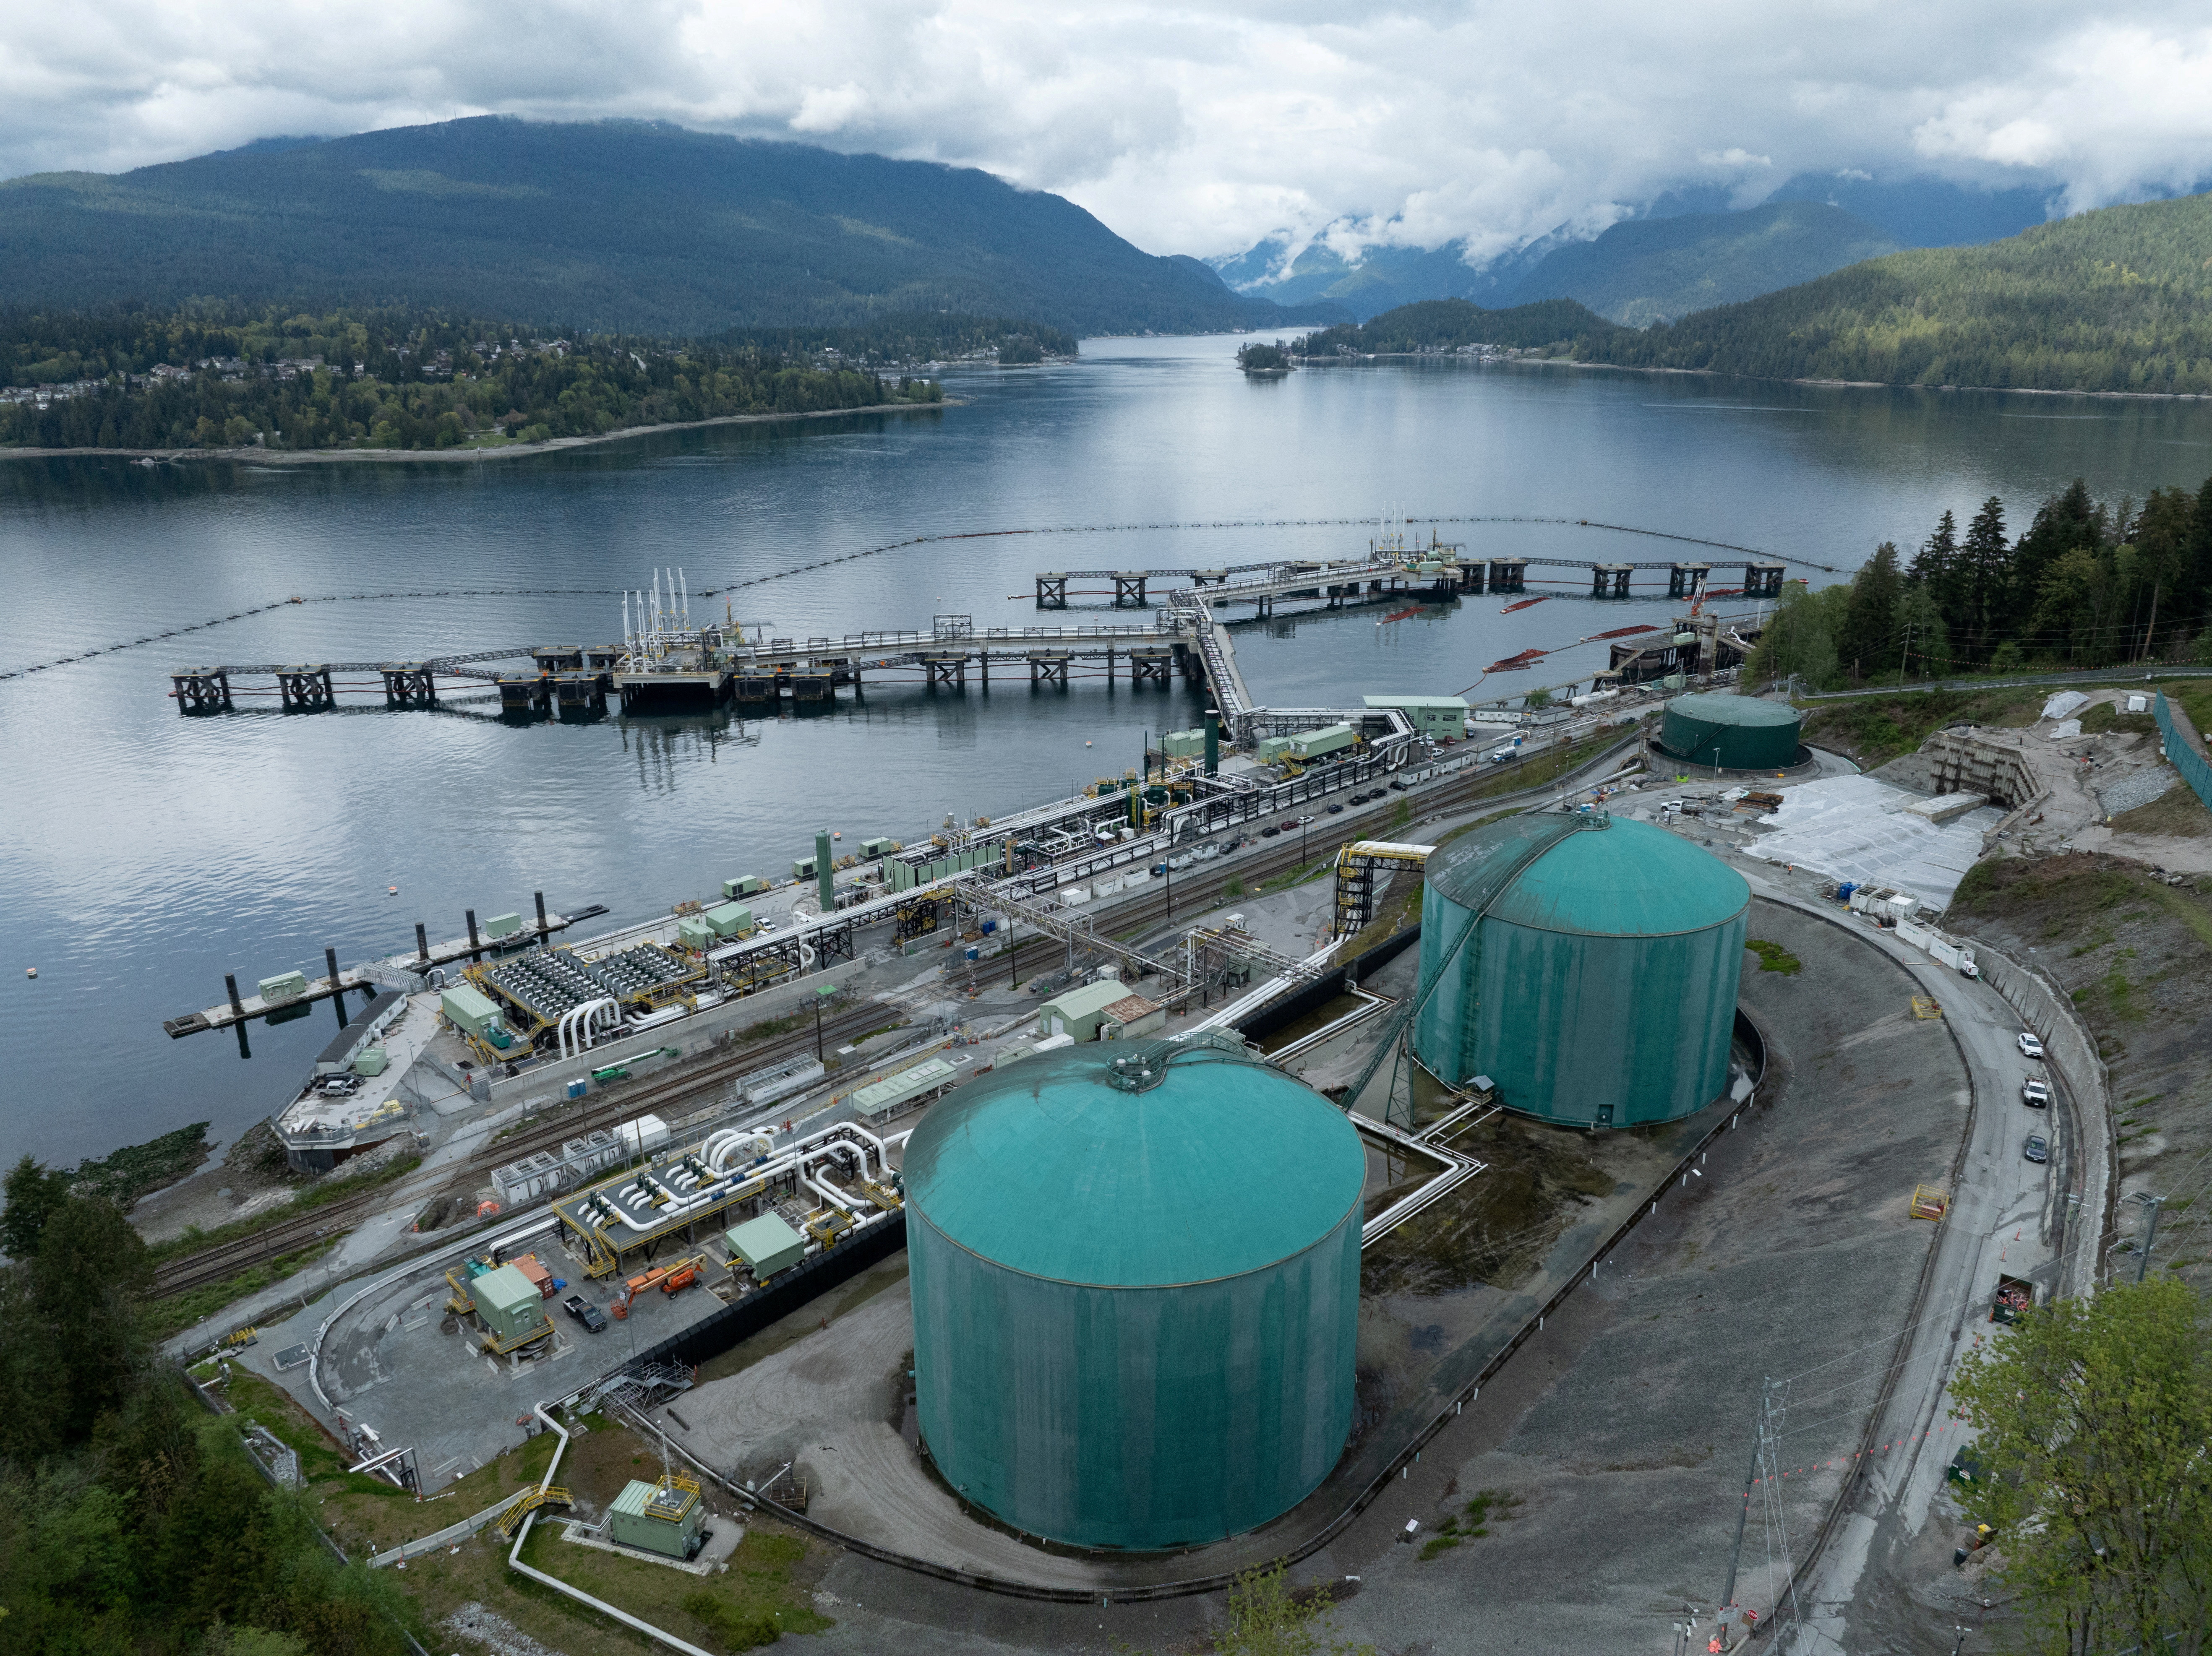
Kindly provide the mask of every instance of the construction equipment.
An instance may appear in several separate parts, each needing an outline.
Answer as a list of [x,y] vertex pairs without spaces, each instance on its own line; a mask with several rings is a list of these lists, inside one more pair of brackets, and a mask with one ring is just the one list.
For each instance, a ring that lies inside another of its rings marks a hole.
[[671,1296],[696,1283],[699,1279],[701,1266],[703,1263],[703,1255],[680,1265],[664,1279],[660,1285],[663,1295]]
[[[626,1319],[636,1295],[657,1287],[672,1295],[697,1280],[697,1269],[706,1262],[702,1254],[656,1266],[641,1275],[629,1278],[608,1308],[617,1319]],[[680,1276],[683,1281],[674,1281]]]

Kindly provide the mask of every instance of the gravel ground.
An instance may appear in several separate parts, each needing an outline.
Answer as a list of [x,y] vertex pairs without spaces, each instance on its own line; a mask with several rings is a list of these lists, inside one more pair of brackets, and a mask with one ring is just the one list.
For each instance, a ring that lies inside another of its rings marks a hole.
[[[1761,902],[1751,929],[1803,961],[1794,977],[1760,971],[1747,955],[1743,998],[1772,1034],[1768,1099],[1713,1150],[1702,1179],[1669,1198],[1425,1453],[1412,1475],[1293,1574],[1302,1581],[1361,1577],[1336,1614],[1344,1634],[1389,1653],[1663,1651],[1686,1601],[1710,1613],[1726,1571],[1764,1375],[1797,1375],[1784,1513],[1789,1543],[1802,1550],[1842,1476],[1823,1462],[1850,1459],[1934,1233],[1905,1212],[1913,1184],[1944,1175],[1966,1115],[1965,1071],[1942,1025],[1911,1017],[1905,974],[1841,930]],[[1222,1608],[1218,1598],[1085,1607],[1027,1603],[969,1591],[847,1555],[822,1582],[840,1623],[820,1641],[832,1652],[1193,1651]],[[1409,1518],[1431,1527],[1484,1489],[1520,1496],[1517,1513],[1428,1562],[1394,1539]],[[1752,1526],[1739,1598],[1765,1612],[1772,1605],[1765,1533]]]

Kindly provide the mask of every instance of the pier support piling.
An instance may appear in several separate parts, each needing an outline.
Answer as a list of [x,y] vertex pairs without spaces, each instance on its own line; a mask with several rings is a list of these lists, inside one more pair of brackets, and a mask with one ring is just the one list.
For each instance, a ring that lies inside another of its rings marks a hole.
[[173,690],[180,715],[233,711],[234,707],[227,669],[201,667],[178,670],[172,674]]
[[533,892],[538,935],[541,941],[550,933],[546,908],[542,891]]

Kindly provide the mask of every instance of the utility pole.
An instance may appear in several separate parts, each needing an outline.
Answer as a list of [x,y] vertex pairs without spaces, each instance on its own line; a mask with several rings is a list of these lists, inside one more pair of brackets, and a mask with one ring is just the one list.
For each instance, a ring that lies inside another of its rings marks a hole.
[[1722,1598],[1720,1616],[1725,1617],[1735,1604],[1735,1586],[1752,1495],[1764,1461],[1767,1459],[1776,1430],[1776,1419],[1784,1383],[1769,1376],[1765,1380],[1760,1399],[1759,1421],[1752,1457],[1743,1487],[1743,1501]]
[[2141,1253],[2135,1281],[2139,1286],[2144,1280],[2159,1225],[2164,1198],[2145,1192],[2136,1192],[2129,1199],[2142,1202],[2149,1208],[2150,1215],[2148,1231]]

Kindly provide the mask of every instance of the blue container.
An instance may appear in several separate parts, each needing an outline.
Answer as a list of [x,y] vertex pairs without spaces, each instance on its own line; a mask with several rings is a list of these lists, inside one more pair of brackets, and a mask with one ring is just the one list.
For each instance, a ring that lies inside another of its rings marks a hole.
[[969,961],[975,961],[980,959],[980,948],[971,945],[965,948],[964,952],[964,958]]
[[566,1087],[566,1097],[570,1100],[581,1099],[586,1095],[588,1089],[587,1083],[580,1078],[568,1082]]
[[986,919],[981,921],[981,929],[985,935],[989,935],[994,933],[997,928],[998,923],[995,919]]

